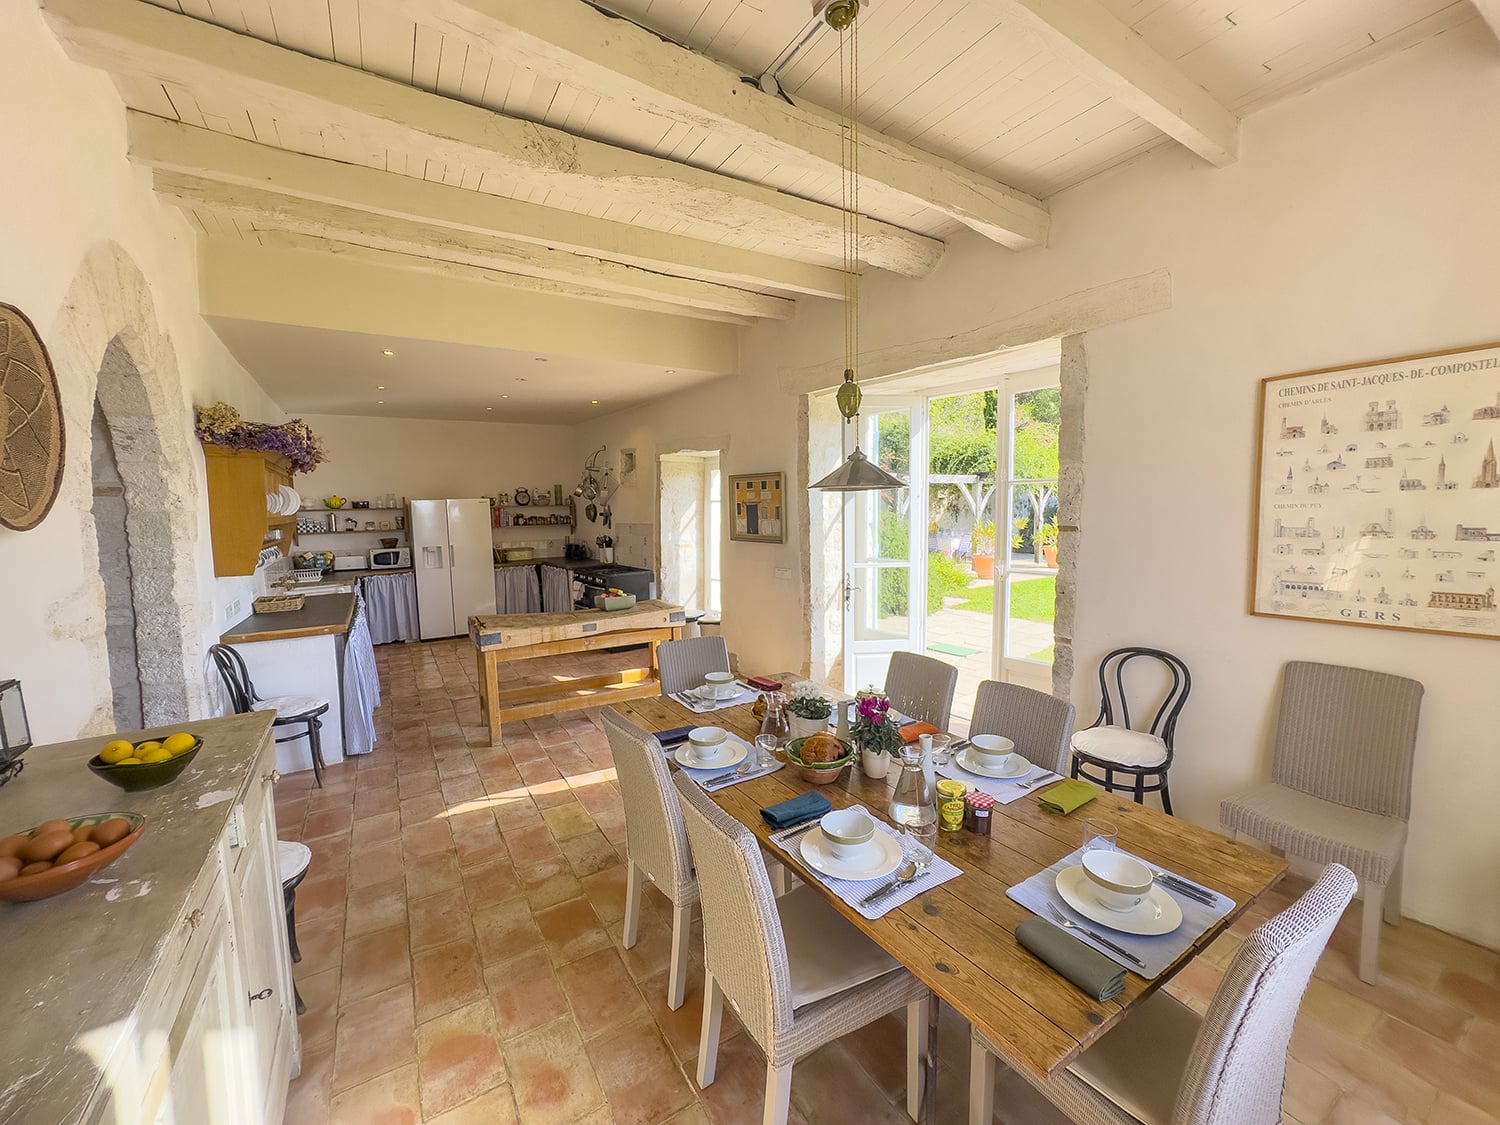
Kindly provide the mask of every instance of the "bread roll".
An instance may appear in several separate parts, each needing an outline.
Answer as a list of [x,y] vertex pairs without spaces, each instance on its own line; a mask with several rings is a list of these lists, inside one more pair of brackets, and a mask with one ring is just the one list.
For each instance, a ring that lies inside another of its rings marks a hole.
[[825,733],[818,733],[806,738],[801,747],[801,756],[804,763],[826,763],[836,761],[845,756],[846,751],[842,743],[835,736]]

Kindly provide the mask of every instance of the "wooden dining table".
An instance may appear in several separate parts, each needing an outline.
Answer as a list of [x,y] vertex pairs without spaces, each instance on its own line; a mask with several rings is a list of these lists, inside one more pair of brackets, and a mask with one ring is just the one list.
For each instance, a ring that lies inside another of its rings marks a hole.
[[[938,832],[937,853],[962,869],[963,875],[926,891],[874,921],[866,920],[807,869],[796,851],[785,852],[770,843],[771,830],[759,810],[812,788],[791,766],[711,793],[712,800],[752,831],[767,848],[986,1037],[1008,1065],[1043,1080],[1056,1073],[1129,1014],[1131,1009],[1197,956],[1287,870],[1286,859],[1104,791],[1072,816],[1045,811],[1032,794],[994,807],[991,833],[984,837],[967,830]],[[1081,820],[1096,816],[1116,823],[1120,848],[1235,899],[1235,906],[1153,981],[1126,971],[1124,994],[1103,1003],[1091,998],[1017,943],[1014,931],[1033,913],[1007,897],[1006,890],[1043,870],[1081,846]],[[620,715],[649,732],[712,723],[752,742],[761,725],[748,704],[699,715],[666,696],[626,700],[614,705]],[[837,808],[860,804],[883,820],[899,765],[884,779],[867,778],[856,763],[835,783],[815,787]],[[936,1059],[929,1056],[925,1119],[930,1121]],[[930,1027],[936,1028],[936,1004],[930,1006]]]

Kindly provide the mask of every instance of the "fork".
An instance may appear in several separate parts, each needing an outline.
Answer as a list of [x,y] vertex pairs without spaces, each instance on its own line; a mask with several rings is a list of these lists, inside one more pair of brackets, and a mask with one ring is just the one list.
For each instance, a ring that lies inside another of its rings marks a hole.
[[1134,954],[1088,928],[1080,925],[1070,920],[1053,904],[1049,903],[1048,908],[1057,923],[1065,929],[1076,930],[1101,945],[1126,958],[1139,968],[1144,968],[1144,962]]
[[1057,780],[1061,780],[1060,776],[1049,772],[1029,781],[1017,783],[1018,788],[1025,790],[1031,789],[1043,784],[1048,784]]

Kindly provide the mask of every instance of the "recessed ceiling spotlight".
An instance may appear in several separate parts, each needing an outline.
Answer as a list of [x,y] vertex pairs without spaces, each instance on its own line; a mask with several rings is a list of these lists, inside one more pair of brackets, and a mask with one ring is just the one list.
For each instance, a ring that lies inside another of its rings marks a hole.
[[500,397],[503,399],[508,399],[508,394],[502,394]]
[[591,404],[598,404],[599,400],[591,400]]
[[394,357],[395,353],[394,351],[389,349],[385,349],[382,353],[384,357]]
[[488,411],[493,411],[494,408],[491,406],[487,406],[485,409]]
[[665,374],[671,375],[676,373],[676,369],[665,369]]
[[386,389],[384,385],[377,385],[376,389],[378,390],[382,390]]
[[377,400],[377,404],[384,404],[384,400]]

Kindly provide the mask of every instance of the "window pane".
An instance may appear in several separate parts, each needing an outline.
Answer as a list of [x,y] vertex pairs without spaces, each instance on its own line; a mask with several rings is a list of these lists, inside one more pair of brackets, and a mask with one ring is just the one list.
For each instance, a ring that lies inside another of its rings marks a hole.
[[1009,586],[1006,657],[1050,664],[1053,660],[1056,579],[1054,575],[1032,576],[1021,574],[1009,576]]

